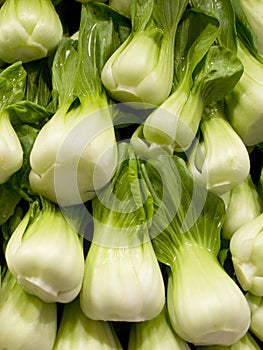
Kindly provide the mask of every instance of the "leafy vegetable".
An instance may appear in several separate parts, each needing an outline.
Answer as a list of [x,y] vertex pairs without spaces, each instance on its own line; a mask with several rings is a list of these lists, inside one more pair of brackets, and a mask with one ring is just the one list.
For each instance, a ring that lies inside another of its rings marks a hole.
[[63,35],[63,28],[59,17],[51,0],[6,0],[0,9],[0,30],[2,34],[0,40],[0,58],[7,63],[13,63],[17,61],[27,62],[40,59],[49,55],[57,46]]
[[[262,271],[261,223],[263,192],[263,146],[261,122],[261,75],[263,59],[260,49],[261,39],[254,28],[242,0],[145,0],[36,0],[0,0],[0,47],[0,126],[0,181],[0,209],[0,271],[2,282],[0,294],[0,349],[53,350],[91,347],[123,350],[144,349],[257,349],[262,348]],[[13,151],[3,158],[1,139],[6,146],[18,144],[17,153]],[[9,165],[20,158],[19,167],[3,167],[5,159]]]
[[30,184],[34,192],[39,193],[50,200],[65,206],[78,204],[94,198],[97,190],[105,186],[112,176],[116,167],[117,157],[116,141],[109,101],[99,77],[102,66],[110,54],[119,43],[118,34],[115,30],[110,11],[106,12],[99,6],[90,3],[82,6],[82,13],[78,43],[76,52],[74,40],[68,38],[63,40],[56,53],[53,64],[54,89],[59,93],[59,103],[57,111],[41,130],[32,149],[30,161],[32,168],[30,175]]
[[[221,100],[231,91],[242,74],[243,68],[240,62],[230,50],[218,45],[213,45],[219,33],[219,25],[216,19],[194,9],[185,13],[177,32],[175,52],[175,85],[174,90],[170,96],[157,108],[149,115],[141,128],[141,137],[149,147],[155,149],[154,145],[157,145],[169,153],[186,151],[191,145],[196,135],[203,112],[206,106]],[[141,149],[140,140],[133,137],[132,141],[137,150],[137,154],[141,154]],[[192,30],[193,26],[195,29],[194,34]]]
[[140,172],[134,155],[128,144],[119,143],[120,159],[116,174],[111,182],[92,202],[94,225],[93,238],[86,257],[84,278],[80,296],[81,308],[86,316],[94,320],[136,322],[150,319],[158,315],[164,306],[165,298],[164,283],[159,265],[152,246],[149,235],[150,213],[151,206],[147,199],[148,193],[140,178]]
[[210,192],[199,182],[192,177],[183,159],[176,156],[161,155],[145,162],[144,176],[150,191],[153,197],[154,211],[150,233],[153,238],[153,244],[158,260],[170,267],[167,285],[167,307],[172,327],[181,338],[196,345],[206,345],[215,344],[227,346],[239,340],[247,332],[250,321],[250,311],[244,295],[238,286],[222,267],[217,259],[220,246],[220,233],[225,213],[224,202],[218,197]]
[[102,82],[113,99],[123,102],[142,102],[143,104],[158,105],[168,96],[172,88],[174,51],[174,43],[177,26],[187,5],[188,1],[182,0],[178,1],[150,0],[145,1],[139,0],[135,0],[131,2],[131,30],[130,34],[123,44],[113,53],[104,65],[101,76]]
[[206,110],[200,124],[200,133],[195,140],[192,147],[189,151],[188,156],[188,161],[189,167],[197,179],[206,185],[207,189],[218,195],[222,195],[234,188],[237,185],[241,184],[247,177],[250,171],[250,160],[248,151],[243,142],[239,136],[232,127],[226,118],[222,106],[216,105]]
[[19,284],[23,289],[32,294],[37,296],[45,302],[54,302],[67,303],[74,299],[78,294],[81,287],[84,270],[84,260],[82,242],[76,231],[75,227],[69,224],[58,207],[48,201],[42,200],[31,203],[30,207],[26,214],[11,236],[7,244],[5,255],[8,267],[11,272],[16,278]]
[[0,297],[0,320],[1,324],[0,331],[0,343],[2,349],[21,349],[34,350],[37,348],[40,350],[49,350],[53,347],[55,340],[57,328],[57,307],[55,303],[45,303],[38,298],[25,292],[17,283],[13,275],[8,270],[3,279]]

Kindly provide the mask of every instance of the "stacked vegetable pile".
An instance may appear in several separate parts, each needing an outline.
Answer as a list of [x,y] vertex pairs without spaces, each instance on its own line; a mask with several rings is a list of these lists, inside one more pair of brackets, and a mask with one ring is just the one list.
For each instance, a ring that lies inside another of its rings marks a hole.
[[81,1],[69,0],[5,0],[0,7],[0,218],[1,236],[0,349],[16,350],[103,349],[151,350],[164,349],[260,349],[263,341],[263,146],[263,47],[260,40],[262,25],[255,20],[258,7],[252,13],[253,1],[229,0],[194,1],[182,0]]

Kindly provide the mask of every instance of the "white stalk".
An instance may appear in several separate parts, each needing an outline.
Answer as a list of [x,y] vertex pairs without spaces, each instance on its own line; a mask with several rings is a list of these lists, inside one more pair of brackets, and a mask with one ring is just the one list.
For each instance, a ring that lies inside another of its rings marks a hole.
[[30,293],[37,296],[45,302],[58,302],[65,303],[74,299],[78,294],[81,287],[84,270],[84,260],[82,246],[80,238],[74,228],[68,223],[59,209],[47,204],[46,208],[39,211],[34,214],[29,210],[15,230],[9,240],[7,245],[5,254],[8,267],[17,280],[19,285],[25,290]]
[[59,17],[51,0],[6,0],[0,9],[0,30],[2,34],[0,38],[0,58],[7,63],[12,63],[20,60],[23,62],[27,62],[43,58],[50,54],[57,46],[63,35],[63,28]]
[[230,241],[230,249],[237,278],[241,286],[245,291],[249,291],[258,296],[263,296],[263,261],[262,257],[263,241],[263,213],[242,226],[235,232]]
[[52,350],[55,340],[57,328],[57,308],[55,303],[45,303],[38,298],[25,292],[16,282],[9,270],[4,277],[0,297],[0,349],[21,350],[33,350],[37,349],[42,350]]
[[6,111],[2,110],[0,114],[0,184],[5,183],[14,173],[20,169],[23,163],[23,150],[19,139],[10,121],[8,113]]
[[91,319],[109,321],[119,321],[136,322],[150,319],[158,315],[162,309],[165,301],[165,296],[164,283],[158,262],[153,249],[151,241],[147,241],[138,245],[128,246],[127,245],[111,246],[97,244],[93,242],[86,257],[84,278],[80,295],[81,307],[85,315]]
[[250,310],[245,297],[238,285],[234,282],[221,266],[214,255],[208,249],[195,245],[186,245],[177,251],[176,258],[172,267],[172,272],[168,280],[168,287],[167,294],[168,310],[171,323],[176,333],[183,339],[196,345],[209,345],[214,344],[228,346],[242,338],[246,333],[249,327],[250,321]]

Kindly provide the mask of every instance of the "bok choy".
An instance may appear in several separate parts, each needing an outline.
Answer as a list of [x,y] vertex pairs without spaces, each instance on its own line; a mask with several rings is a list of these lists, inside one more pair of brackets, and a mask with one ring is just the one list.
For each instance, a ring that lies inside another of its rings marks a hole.
[[93,238],[86,257],[84,277],[80,297],[81,309],[86,316],[94,320],[135,322],[148,320],[157,316],[161,311],[165,302],[165,292],[164,283],[159,265],[149,235],[149,227],[151,220],[151,206],[148,202],[148,193],[147,189],[141,180],[140,173],[136,159],[131,148],[125,143],[119,143],[119,164],[114,178],[92,202],[94,225]]
[[41,202],[37,200],[31,203],[30,207],[20,223],[12,234],[7,244],[5,255],[8,267],[11,273],[15,276],[18,283],[24,290],[38,297],[42,300],[49,303],[55,302],[66,303],[74,299],[80,292],[84,270],[84,260],[82,243],[81,238],[75,228],[66,219],[58,207],[54,204],[43,199]]
[[213,192],[218,195],[224,194],[243,182],[249,174],[250,170],[250,160],[248,151],[242,140],[230,124],[225,116],[224,110],[220,104],[206,109],[200,123],[200,130],[188,153],[188,164],[194,176],[200,181],[204,183],[208,190]]
[[[242,0],[38,0],[12,0],[0,1],[0,10],[13,9],[14,14],[5,12],[9,25],[0,20],[4,55],[12,55],[13,62],[0,56],[0,261],[2,284],[0,295],[0,350],[54,350],[67,349],[150,350],[249,349],[262,348],[262,257],[261,217],[263,210],[263,153],[260,82],[263,61],[256,35],[241,8]],[[250,139],[249,145],[232,120],[231,102],[242,120],[241,129]],[[49,5],[58,21],[54,28],[51,12],[45,12],[41,4]],[[47,13],[49,17],[47,33],[44,33]]]
[[100,80],[100,71],[106,59],[115,47],[118,37],[115,31],[110,12],[106,12],[97,5],[90,3],[82,5],[80,29],[78,38],[77,53],[72,39],[64,39],[56,52],[56,57],[53,64],[54,86],[59,95],[60,102],[57,111],[40,131],[33,146],[30,158],[32,170],[30,174],[30,182],[32,189],[50,200],[65,206],[82,203],[95,197],[96,191],[106,185],[113,175],[117,161],[117,152],[115,134],[108,98]]
[[2,34],[0,40],[0,57],[4,62],[13,63],[17,61],[27,62],[37,60],[45,57],[49,55],[55,50],[63,35],[63,27],[59,16],[51,0],[6,0],[0,9],[0,30]]
[[[171,154],[175,151],[186,151],[191,145],[195,137],[198,130],[205,106],[221,100],[231,91],[242,74],[243,68],[241,63],[233,53],[228,49],[219,45],[213,45],[219,34],[219,23],[215,18],[197,10],[193,9],[185,12],[177,31],[175,46],[175,72],[174,87],[172,92],[166,100],[157,108],[152,111],[133,136],[132,140],[137,154],[145,154],[144,148],[149,146],[149,155],[152,147],[155,151],[156,146]],[[194,33],[192,28],[195,28]]]
[[167,0],[132,0],[130,9],[131,17],[131,31],[129,36],[124,42],[110,57],[104,65],[101,76],[102,82],[106,88],[110,96],[114,99],[121,102],[140,102],[147,105],[158,105],[168,96],[172,88],[174,65],[174,44],[175,36],[178,24],[187,5],[188,1],[184,0],[177,1]]
[[57,330],[57,307],[55,303],[46,303],[35,296],[31,295],[26,292],[18,285],[14,276],[13,276],[8,269],[4,276],[2,283],[0,297],[0,349],[20,349],[35,350],[36,348],[40,350],[51,350],[54,344]]
[[167,307],[172,327],[179,336],[186,341],[198,345],[209,345],[213,344],[229,346],[243,337],[249,328],[250,320],[250,310],[243,292],[235,282],[221,266],[217,257],[220,247],[220,233],[225,213],[224,203],[221,198],[206,190],[205,186],[193,178],[183,159],[176,156],[161,155],[144,162],[142,167],[145,180],[153,197],[154,211],[150,233],[153,238],[153,244],[158,260],[169,266],[169,271],[167,287]]

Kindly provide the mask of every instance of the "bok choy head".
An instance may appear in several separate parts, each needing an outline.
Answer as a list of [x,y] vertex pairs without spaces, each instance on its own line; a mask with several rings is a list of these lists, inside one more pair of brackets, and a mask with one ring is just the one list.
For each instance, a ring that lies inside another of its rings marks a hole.
[[214,44],[219,34],[219,23],[217,19],[205,13],[192,9],[186,11],[178,28],[175,41],[175,72],[174,87],[172,92],[166,100],[149,115],[141,128],[141,135],[134,135],[132,141],[136,149],[136,153],[140,154],[145,147],[140,139],[144,139],[149,148],[153,148],[160,147],[160,154],[164,148],[170,154],[176,151],[186,151],[192,143],[196,135],[205,106],[223,99],[233,88],[240,77],[244,68],[233,52],[223,46]]
[[111,109],[106,93],[100,79],[100,74],[102,66],[118,41],[118,36],[111,17],[111,12],[105,12],[101,5],[89,3],[82,6],[80,29],[78,39],[76,52],[74,39],[67,39],[63,40],[56,53],[53,65],[54,81],[55,88],[59,94],[60,103],[57,111],[41,130],[33,146],[30,161],[32,169],[30,176],[30,183],[33,190],[52,201],[65,205],[71,205],[78,204],[91,199],[96,195],[96,191],[106,185],[114,173],[117,161],[117,152],[115,134],[112,118]]
[[81,239],[75,227],[68,222],[60,210],[55,204],[43,199],[41,202],[37,200],[31,203],[30,207],[26,214],[11,236],[7,244],[5,254],[7,265],[11,273],[15,276],[18,283],[24,290],[36,296],[42,300],[49,303],[55,302],[66,303],[74,299],[78,294],[81,287],[84,270],[84,259]]
[[165,298],[164,283],[159,265],[149,235],[149,227],[151,220],[151,201],[146,187],[141,178],[137,160],[128,143],[119,143],[119,164],[115,175],[112,180],[92,202],[94,222],[94,229],[92,241],[86,257],[83,283],[80,295],[81,308],[86,316],[95,320],[136,322],[150,319],[158,315],[164,306]]
[[187,5],[188,1],[184,0],[177,1],[167,0],[131,0],[131,31],[129,36],[124,42],[110,57],[103,67],[101,78],[103,83],[111,97],[120,102],[141,102],[144,104],[159,105],[169,94],[172,87],[174,68],[174,43],[177,26]]
[[250,321],[250,311],[244,295],[240,288],[221,266],[217,258],[220,247],[220,233],[225,213],[225,207],[222,199],[207,191],[204,185],[194,179],[188,169],[184,160],[176,156],[161,155],[148,160],[142,167],[145,180],[153,197],[154,211],[150,233],[153,238],[153,243],[156,254],[159,261],[169,266],[169,272],[167,290],[167,307],[172,327],[181,338],[196,345],[207,345],[214,344],[227,346],[240,339],[247,332]]
[[17,61],[27,62],[37,60],[45,57],[49,55],[55,50],[63,35],[63,27],[59,16],[51,0],[6,0],[0,9],[0,30],[2,34],[0,38],[0,57],[4,62],[13,63]]
[[1,325],[0,330],[0,343],[2,349],[20,349],[35,350],[36,348],[40,350],[48,350],[52,349],[54,344],[57,330],[57,307],[55,303],[46,303],[35,296],[31,295],[23,290],[17,283],[15,278],[8,269],[2,281],[0,297],[0,321]]
[[214,106],[207,107],[200,123],[200,130],[188,153],[188,164],[194,176],[206,186],[208,190],[218,195],[222,195],[234,188],[237,185],[241,184],[248,177],[250,170],[250,160],[248,150],[240,137],[230,124],[225,116],[221,103]]

